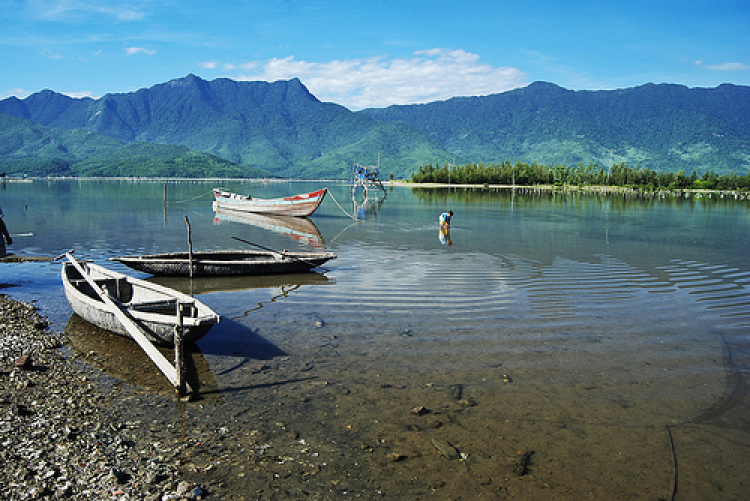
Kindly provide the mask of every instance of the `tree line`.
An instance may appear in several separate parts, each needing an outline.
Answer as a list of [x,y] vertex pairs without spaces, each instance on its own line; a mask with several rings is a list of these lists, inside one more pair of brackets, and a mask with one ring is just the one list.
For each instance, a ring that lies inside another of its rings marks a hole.
[[412,183],[473,184],[493,184],[522,186],[545,185],[609,186],[628,187],[647,190],[664,189],[750,190],[750,173],[739,176],[736,172],[720,175],[709,169],[700,177],[695,169],[689,176],[684,170],[673,172],[660,172],[644,167],[635,169],[624,163],[614,164],[608,169],[595,164],[584,166],[581,162],[577,166],[555,165],[542,165],[535,163],[505,161],[499,164],[486,165],[473,163],[460,166],[447,163],[441,166],[429,164],[420,167],[411,177]]

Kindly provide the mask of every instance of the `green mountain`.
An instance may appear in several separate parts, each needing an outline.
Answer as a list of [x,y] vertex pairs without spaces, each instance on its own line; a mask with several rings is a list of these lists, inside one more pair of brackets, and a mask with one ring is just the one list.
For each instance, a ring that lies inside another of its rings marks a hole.
[[383,171],[405,178],[418,166],[429,161],[446,161],[449,157],[427,135],[415,128],[401,124],[382,123],[332,103],[322,103],[311,94],[298,79],[276,82],[238,82],[223,78],[208,82],[193,75],[189,76],[128,94],[111,94],[98,99],[75,99],[47,90],[32,95],[22,100],[11,98],[0,101],[0,111],[51,127],[96,132],[127,143],[138,141],[159,144],[177,144],[284,177],[319,178],[349,178],[354,163],[375,164],[380,154]]
[[105,176],[126,177],[130,176],[169,177],[267,177],[271,174],[233,163],[215,156],[174,145],[163,145],[141,142],[127,144],[107,136],[78,129],[68,130],[42,126],[29,120],[13,117],[0,111],[0,171],[12,175],[49,176]]
[[125,94],[109,94],[97,99],[74,99],[46,89],[21,100],[13,97],[0,101],[0,112],[47,127],[13,136],[1,131],[0,161],[28,166],[26,171],[56,173],[68,170],[93,175],[116,171],[128,176],[156,170],[178,176],[254,176],[257,170],[280,177],[349,179],[354,164],[381,164],[381,175],[405,179],[424,164],[526,162],[548,165],[626,164],[662,172],[690,171],[746,174],[750,165],[750,88],[726,84],[709,90],[666,84],[649,84],[634,88],[609,91],[573,91],[540,81],[524,88],[490,96],[457,98],[421,105],[397,106],[353,112],[336,104],[319,102],[298,79],[275,82],[239,82],[227,79],[207,81],[191,75],[148,88]]
[[492,163],[508,160],[564,165],[626,163],[635,168],[644,167],[663,172],[714,170],[718,173],[747,173],[750,166],[750,87],[725,84],[713,89],[693,88],[668,84],[649,84],[634,88],[610,91],[570,91],[550,83],[536,82],[524,88],[490,96],[457,98],[421,105],[396,106],[361,111],[366,115],[385,122],[406,123],[427,132],[441,146],[462,161]]

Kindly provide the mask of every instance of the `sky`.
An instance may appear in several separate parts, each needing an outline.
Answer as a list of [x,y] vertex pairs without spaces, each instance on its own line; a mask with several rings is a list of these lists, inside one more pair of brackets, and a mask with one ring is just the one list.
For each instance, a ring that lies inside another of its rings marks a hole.
[[538,81],[550,82],[572,90],[607,90],[633,87],[652,82],[681,84],[690,87],[715,87],[723,83],[750,85],[750,0],[629,0],[625,1],[493,0],[343,0],[0,0],[0,100],[12,96],[22,98],[47,88],[73,97],[99,98],[108,93],[127,93],[193,74],[207,80],[273,81],[297,78],[321,101],[338,103],[352,110],[437,101],[459,96],[478,96],[504,92]]

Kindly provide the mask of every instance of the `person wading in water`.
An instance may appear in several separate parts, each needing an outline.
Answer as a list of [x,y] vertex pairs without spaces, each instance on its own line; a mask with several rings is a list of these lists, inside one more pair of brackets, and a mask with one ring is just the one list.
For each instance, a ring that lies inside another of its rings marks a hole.
[[3,213],[0,207],[0,234],[3,234],[0,237],[0,257],[6,257],[6,240],[8,245],[12,245],[12,239],[8,231],[3,219]]
[[451,219],[454,213],[452,210],[449,211],[440,215],[439,220],[441,230],[442,229],[448,229],[450,226]]

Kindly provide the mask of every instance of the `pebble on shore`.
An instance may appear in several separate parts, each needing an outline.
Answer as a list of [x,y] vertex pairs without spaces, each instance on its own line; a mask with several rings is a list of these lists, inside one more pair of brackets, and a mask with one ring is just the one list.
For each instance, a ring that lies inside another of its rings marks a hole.
[[52,334],[45,319],[41,318],[33,305],[0,294],[0,465],[0,491],[2,498],[11,501],[67,498],[83,500],[120,499],[157,501],[202,499],[207,495],[201,487],[181,480],[177,468],[129,436],[127,427],[118,423],[105,406],[105,397],[90,378],[73,366],[73,360],[66,358],[60,349],[64,342],[64,334]]

